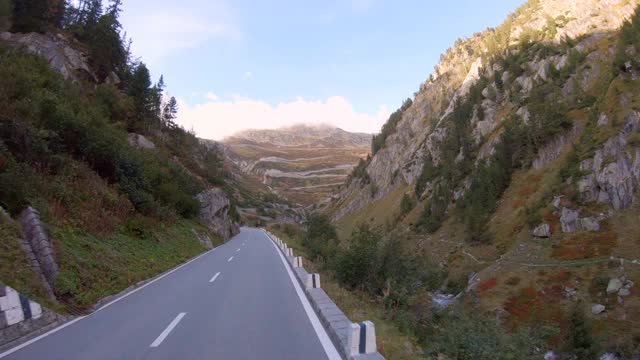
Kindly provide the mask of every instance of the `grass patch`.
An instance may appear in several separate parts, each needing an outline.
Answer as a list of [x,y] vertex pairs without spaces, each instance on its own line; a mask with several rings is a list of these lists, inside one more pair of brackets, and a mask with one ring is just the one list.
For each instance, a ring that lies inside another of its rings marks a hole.
[[[51,231],[61,272],[56,279],[56,292],[63,301],[81,308],[87,308],[106,296],[115,294],[138,282],[152,277],[182,263],[203,252],[205,248],[198,241],[192,229],[199,231],[205,231],[202,226],[192,221],[184,220],[171,224],[157,222],[144,218],[133,218],[123,227],[109,236],[99,237],[69,226],[52,227]],[[221,242],[216,238],[212,238],[216,243]]]

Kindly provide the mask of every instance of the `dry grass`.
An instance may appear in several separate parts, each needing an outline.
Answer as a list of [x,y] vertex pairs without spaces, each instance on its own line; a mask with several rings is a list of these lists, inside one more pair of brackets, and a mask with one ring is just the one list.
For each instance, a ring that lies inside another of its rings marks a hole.
[[392,222],[398,215],[403,194],[408,190],[408,186],[398,186],[395,190],[385,196],[381,199],[370,203],[366,206],[347,215],[336,221],[336,226],[339,236],[342,238],[349,236],[354,229],[359,225],[363,223],[370,223],[375,226],[383,226]]
[[609,257],[617,243],[617,235],[611,231],[605,231],[596,233],[579,233],[560,241],[560,243],[553,246],[551,256],[553,259],[564,260],[574,260]]
[[111,234],[124,223],[127,218],[133,213],[134,209],[129,200],[83,164],[76,163],[74,167],[74,172],[67,178],[52,178],[53,182],[63,184],[58,192],[52,193],[48,200],[49,204],[51,219],[62,225],[71,225],[81,229],[93,235],[107,235]]

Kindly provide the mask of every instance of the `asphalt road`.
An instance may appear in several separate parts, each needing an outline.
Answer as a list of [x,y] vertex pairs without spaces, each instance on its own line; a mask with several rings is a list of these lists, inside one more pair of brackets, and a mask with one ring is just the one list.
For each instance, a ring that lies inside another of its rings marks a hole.
[[195,359],[336,359],[337,354],[314,314],[295,285],[277,249],[260,229],[243,228],[241,233],[226,243],[139,290],[87,316],[9,354],[5,353],[3,359],[20,360],[62,360]]

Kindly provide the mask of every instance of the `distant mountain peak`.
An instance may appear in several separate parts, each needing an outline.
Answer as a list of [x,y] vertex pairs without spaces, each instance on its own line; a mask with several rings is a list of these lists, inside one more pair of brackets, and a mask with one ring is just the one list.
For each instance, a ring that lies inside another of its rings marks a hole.
[[328,123],[314,124],[299,123],[275,129],[249,129],[241,131],[224,139],[224,143],[232,144],[230,143],[248,142],[260,144],[269,144],[279,146],[331,147],[343,147],[347,148],[352,147],[360,148],[369,147],[372,135],[363,133],[355,133],[349,132]]

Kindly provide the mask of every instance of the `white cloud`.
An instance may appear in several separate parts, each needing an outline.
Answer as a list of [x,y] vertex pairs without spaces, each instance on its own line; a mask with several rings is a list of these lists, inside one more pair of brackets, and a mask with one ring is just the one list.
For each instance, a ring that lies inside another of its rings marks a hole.
[[208,92],[205,96],[206,99],[210,101],[216,101],[220,98],[216,94],[212,92]]
[[171,5],[145,6],[140,8],[135,4],[125,8],[122,21],[129,37],[133,39],[133,52],[135,56],[141,56],[146,62],[153,63],[159,61],[175,52],[196,47],[213,38],[224,39],[235,41],[242,38],[242,34],[233,22],[232,17],[223,2],[210,3],[206,12],[200,11],[195,7],[175,7]]
[[369,114],[356,112],[353,107],[343,96],[332,96],[325,100],[306,100],[300,97],[294,101],[273,105],[260,100],[237,98],[229,101],[213,100],[190,107],[186,102],[179,100],[179,106],[178,123],[188,129],[194,129],[199,137],[219,140],[242,130],[249,129],[272,129],[299,123],[314,124],[332,124],[348,131],[376,133],[389,116],[389,112],[385,106],[381,106],[376,114]]

